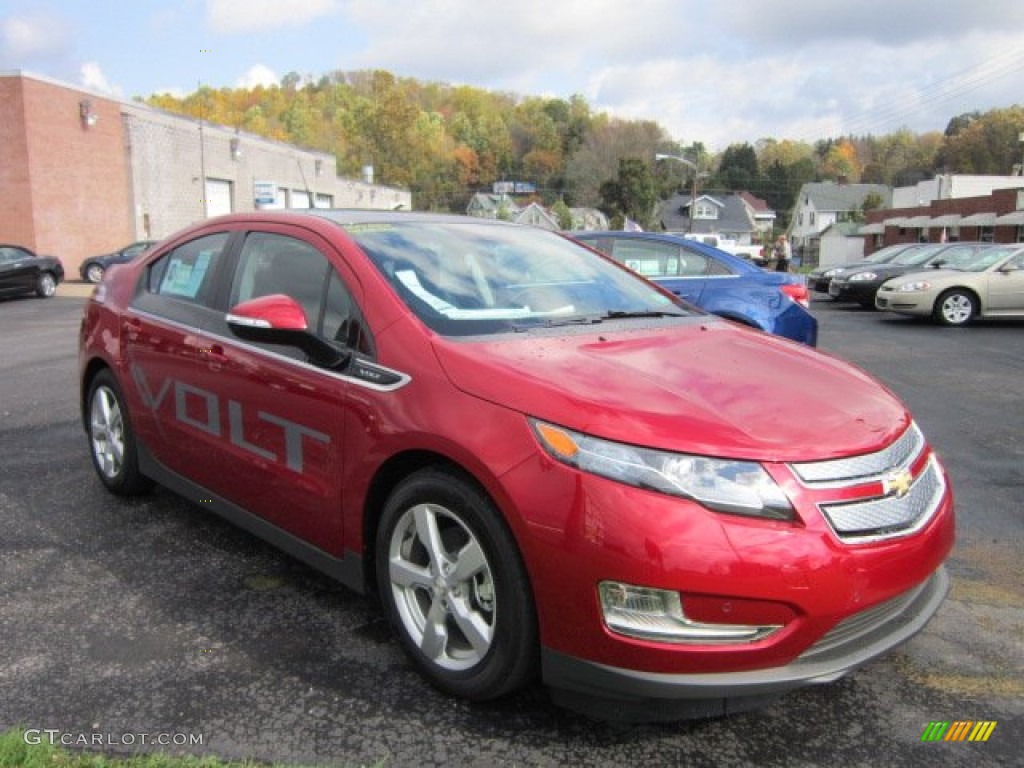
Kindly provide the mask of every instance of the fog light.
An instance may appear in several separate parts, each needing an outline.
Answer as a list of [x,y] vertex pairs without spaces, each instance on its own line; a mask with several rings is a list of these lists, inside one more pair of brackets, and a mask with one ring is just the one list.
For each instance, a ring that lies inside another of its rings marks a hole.
[[655,642],[701,644],[747,643],[759,640],[780,629],[782,625],[752,625],[695,622],[684,615],[679,592],[631,585],[618,582],[603,581],[598,586],[603,619],[610,630],[621,635]]

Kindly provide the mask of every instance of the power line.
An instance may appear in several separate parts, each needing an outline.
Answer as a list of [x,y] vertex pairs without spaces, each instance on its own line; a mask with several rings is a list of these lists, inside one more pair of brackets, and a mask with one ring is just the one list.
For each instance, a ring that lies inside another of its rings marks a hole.
[[847,134],[868,133],[908,117],[926,107],[949,101],[976,90],[994,81],[1024,70],[1024,51],[1013,50],[999,57],[993,58],[954,73],[931,85],[917,91],[916,98],[909,102],[864,112],[844,121]]

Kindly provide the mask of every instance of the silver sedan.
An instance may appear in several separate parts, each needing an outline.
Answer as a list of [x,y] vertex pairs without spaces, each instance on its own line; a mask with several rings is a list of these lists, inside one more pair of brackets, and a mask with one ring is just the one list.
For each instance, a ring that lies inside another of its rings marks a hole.
[[1024,243],[991,246],[965,255],[961,260],[939,261],[934,264],[935,269],[910,273],[889,280],[882,285],[876,296],[876,308],[903,314],[931,316],[940,324],[962,327],[978,317],[1024,317]]

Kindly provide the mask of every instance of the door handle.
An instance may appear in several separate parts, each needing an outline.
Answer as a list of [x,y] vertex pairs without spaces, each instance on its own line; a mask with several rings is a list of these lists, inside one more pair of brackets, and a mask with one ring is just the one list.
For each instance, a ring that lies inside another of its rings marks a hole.
[[200,352],[203,358],[212,365],[218,366],[228,363],[228,359],[223,347],[219,344],[214,344],[200,348]]

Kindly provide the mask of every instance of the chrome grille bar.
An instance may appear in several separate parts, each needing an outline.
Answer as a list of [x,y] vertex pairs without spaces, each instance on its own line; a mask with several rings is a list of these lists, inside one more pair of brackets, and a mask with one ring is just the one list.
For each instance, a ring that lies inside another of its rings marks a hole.
[[789,465],[798,478],[808,487],[829,487],[844,486],[878,479],[895,468],[906,467],[918,456],[925,444],[924,436],[915,423],[911,423],[910,427],[895,441],[886,448],[874,453],[844,458],[814,462],[794,463]]

